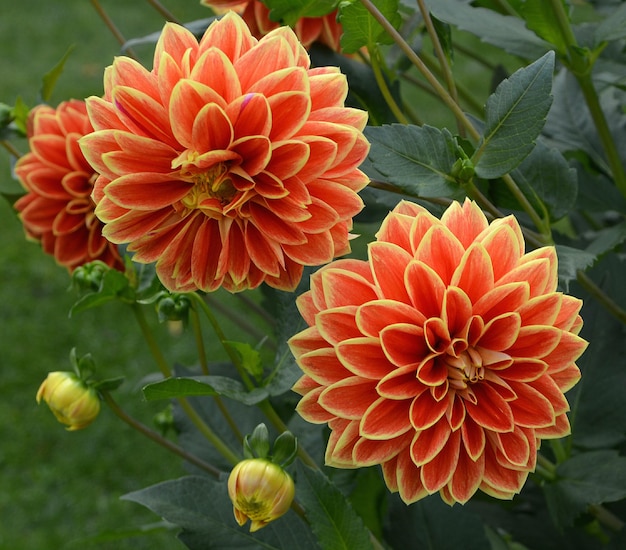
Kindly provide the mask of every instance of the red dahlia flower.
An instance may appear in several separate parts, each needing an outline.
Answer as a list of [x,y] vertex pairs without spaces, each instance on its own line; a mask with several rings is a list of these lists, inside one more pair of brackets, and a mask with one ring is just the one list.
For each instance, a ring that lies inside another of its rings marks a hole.
[[439,220],[418,205],[402,201],[386,219],[369,250],[369,261],[341,259],[318,270],[311,278],[311,290],[299,297],[297,306],[309,326],[288,342],[304,374],[293,389],[303,396],[296,409],[308,422],[329,424],[331,433],[326,452],[327,465],[348,468],[381,464],[387,485],[408,504],[437,491],[447,503],[465,502],[479,489],[497,498],[510,498],[521,489],[529,472],[535,469],[537,449],[541,439],[561,437],[569,433],[568,404],[563,394],[581,377],[575,362],[588,344],[577,335],[581,327],[580,300],[557,292],[557,259],[554,247],[545,247],[525,254],[522,234],[514,216],[494,221],[490,226],[477,204],[466,200],[463,206],[454,202]]
[[[279,23],[272,21],[269,16],[270,11],[260,0],[201,0],[201,4],[210,7],[217,13],[223,13],[228,10],[233,10],[240,14],[249,27],[253,36],[260,38],[279,26]],[[295,25],[294,30],[299,39],[306,48],[310,47],[313,42],[320,42],[334,51],[340,51],[340,39],[343,32],[341,25],[337,20],[337,10],[320,17],[307,17],[299,19]]]
[[367,113],[344,106],[348,83],[336,67],[310,68],[308,55],[289,28],[280,27],[257,42],[239,16],[231,12],[209,27],[200,43],[183,27],[167,23],[156,48],[152,72],[132,60],[121,56],[106,70],[104,98],[91,97],[86,102],[95,131],[80,142],[88,161],[100,172],[93,193],[97,215],[105,224],[104,235],[115,243],[128,243],[136,262],[156,262],[157,274],[168,289],[176,291],[254,288],[264,282],[281,289],[293,289],[299,283],[304,265],[320,265],[348,252],[352,218],[364,206],[357,193],[369,181],[358,168],[370,148],[362,133]]
[[72,271],[77,267],[94,260],[100,260],[112,267],[123,270],[123,263],[115,246],[101,235],[102,225],[94,213],[95,205],[91,198],[93,183],[97,175],[84,157],[78,145],[78,139],[92,131],[84,101],[72,100],[60,104],[57,109],[44,105],[33,108],[29,116],[29,143],[31,151],[19,159],[15,168],[16,174],[28,193],[14,203],[28,237],[40,241],[45,252],[54,256],[57,262]]

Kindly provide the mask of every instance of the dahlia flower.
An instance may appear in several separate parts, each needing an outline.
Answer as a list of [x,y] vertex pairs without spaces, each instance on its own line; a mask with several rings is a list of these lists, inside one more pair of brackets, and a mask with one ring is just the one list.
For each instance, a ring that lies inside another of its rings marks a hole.
[[102,224],[94,214],[95,205],[91,198],[93,183],[97,175],[84,157],[78,145],[78,139],[92,131],[84,101],[70,100],[60,104],[57,109],[44,105],[36,106],[29,115],[28,132],[30,151],[16,162],[15,173],[28,193],[16,201],[15,206],[28,237],[41,242],[44,251],[54,256],[57,262],[72,271],[77,267],[94,260],[100,260],[114,268],[123,269],[123,264],[116,246],[102,236]]
[[288,511],[295,496],[295,486],[292,478],[282,467],[265,459],[257,458],[251,458],[239,462],[230,473],[228,480],[228,491],[233,507],[233,511],[236,521],[241,526],[251,519],[250,532],[255,532],[283,515]]
[[67,425],[67,430],[72,431],[84,429],[95,420],[100,411],[100,399],[96,390],[88,386],[73,372],[57,371],[49,373],[40,386],[36,395],[37,404],[43,399],[60,423]]
[[310,68],[308,55],[291,29],[282,26],[257,41],[239,16],[232,12],[210,25],[200,42],[185,28],[168,22],[156,47],[152,72],[126,57],[118,57],[105,74],[105,96],[87,98],[88,111],[95,131],[81,140],[82,151],[99,174],[93,191],[97,215],[104,223],[103,235],[115,243],[128,243],[135,261],[156,264],[157,275],[170,291],[214,290],[221,286],[233,292],[267,283],[281,289],[294,289],[300,279],[304,265],[320,265],[348,252],[352,217],[364,207],[357,193],[369,181],[358,168],[370,148],[362,133],[368,114],[343,106],[348,87],[344,76],[335,67]]
[[304,374],[293,389],[302,396],[296,410],[310,423],[327,423],[331,430],[326,452],[326,464],[346,469],[381,464],[386,484],[408,504],[437,491],[447,503],[465,502],[478,490],[505,500],[519,492],[536,463],[537,450],[542,439],[563,437],[570,432],[565,394],[581,377],[575,362],[588,344],[577,335],[581,328],[580,300],[557,292],[557,259],[554,247],[544,247],[525,254],[523,237],[517,221],[511,216],[489,223],[477,205],[467,200],[463,205],[453,202],[440,220],[418,205],[403,201],[385,218],[374,242],[369,245],[368,260],[341,259],[327,265],[311,276],[311,289],[298,298],[298,307],[309,327],[288,341]]
[[[252,33],[256,38],[260,38],[279,26],[280,24],[271,20],[269,16],[270,10],[259,0],[201,0],[201,4],[212,8],[215,13],[224,13],[228,10],[232,10],[240,14],[249,27]],[[340,39],[343,31],[341,25],[337,20],[337,10],[326,15],[318,17],[307,17],[299,19],[295,24],[294,31],[303,45],[308,48],[315,42],[322,43],[334,51],[340,52]]]

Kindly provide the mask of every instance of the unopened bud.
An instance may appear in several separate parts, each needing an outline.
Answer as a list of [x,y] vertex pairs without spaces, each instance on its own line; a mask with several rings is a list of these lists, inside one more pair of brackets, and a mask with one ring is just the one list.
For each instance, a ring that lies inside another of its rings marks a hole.
[[233,505],[234,515],[239,525],[244,525],[249,518],[251,521],[250,532],[255,532],[287,512],[290,507],[295,495],[295,488],[293,480],[283,468],[265,459],[254,458],[241,461],[232,470],[228,480],[228,492]]
[[82,429],[88,426],[98,416],[100,409],[100,400],[96,391],[81,381],[77,375],[71,372],[57,371],[49,373],[39,388],[36,397],[38,404],[43,399],[60,422],[66,425],[70,431]]

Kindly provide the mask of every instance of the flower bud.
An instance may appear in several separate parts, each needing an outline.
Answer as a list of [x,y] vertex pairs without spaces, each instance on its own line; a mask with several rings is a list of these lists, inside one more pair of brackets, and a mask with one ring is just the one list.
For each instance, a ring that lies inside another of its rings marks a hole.
[[48,405],[58,421],[68,426],[68,430],[72,431],[87,427],[97,416],[100,410],[100,402],[97,392],[79,379],[77,375],[71,372],[58,371],[49,373],[39,388],[36,397],[38,403],[43,399]]
[[228,490],[230,498],[233,503],[234,515],[239,525],[244,525],[249,518],[251,521],[250,532],[255,532],[287,512],[294,498],[295,492],[294,482],[288,473],[276,464],[264,459],[255,458],[241,461],[232,470],[228,480]]

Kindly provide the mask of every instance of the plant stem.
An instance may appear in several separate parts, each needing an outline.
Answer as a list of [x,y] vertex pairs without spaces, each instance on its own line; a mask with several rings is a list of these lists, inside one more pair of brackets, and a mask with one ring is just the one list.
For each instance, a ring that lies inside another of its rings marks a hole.
[[217,337],[240,376],[245,385],[249,390],[255,387],[246,371],[241,363],[241,360],[236,351],[229,345],[220,325],[217,319],[213,314],[212,310],[203,298],[198,294],[194,292],[188,294],[200,307],[207,317]]
[[622,323],[626,325],[626,310],[623,309],[590,278],[586,273],[581,270],[577,271],[577,282],[586,290],[590,293],[592,297],[598,301],[607,311]]
[[[233,452],[198,414],[186,398],[181,397],[177,399],[178,403],[189,418],[196,427],[216,449],[231,463],[236,464],[239,460],[238,456]],[[131,306],[141,330],[145,340],[156,363],[164,377],[168,378],[172,376],[171,370],[147,322],[143,313],[143,309],[137,303],[133,303]]]
[[21,157],[22,155],[18,149],[10,142],[7,140],[0,140],[0,142],[5,149],[13,156],[17,159]]
[[582,59],[578,44],[568,17],[561,0],[548,0],[558,23],[559,29],[568,49],[568,59],[564,60],[568,68],[576,78],[581,89],[595,126],[601,141],[609,163],[615,183],[622,195],[626,198],[626,172],[607,122],[605,115],[601,107],[592,79],[592,58],[588,55]]
[[556,465],[546,458],[539,452],[537,455],[537,469],[539,474],[546,479],[551,480],[556,479]]
[[148,0],[146,1],[168,21],[180,24],[176,17],[159,2],[156,0]]
[[509,190],[521,206],[524,211],[528,215],[535,226],[541,234],[546,240],[545,244],[552,241],[550,225],[541,218],[519,187],[510,174],[506,174],[501,178]]
[[[426,28],[434,48],[448,90],[453,100],[458,104],[458,96],[455,81],[446,55],[443,49],[442,45],[431,18],[428,9],[423,0],[417,0],[418,6],[425,23]],[[457,119],[457,126],[462,134],[464,131],[463,122]]]
[[[108,15],[105,11],[100,4],[99,0],[91,0],[92,5],[105,24],[122,47],[126,44],[126,40],[113,21]],[[126,52],[128,56],[136,60],[138,59],[134,51],[130,48],[126,48]]]
[[[191,309],[191,317],[193,330],[200,363],[202,371],[205,375],[209,375],[209,371],[205,348],[201,330],[201,326],[198,312],[195,305],[193,303]],[[213,398],[222,415],[231,429],[233,433],[239,441],[243,441],[243,436],[236,423],[219,395],[215,395]]]
[[146,426],[129,415],[117,404],[109,392],[100,392],[104,400],[116,416],[133,428],[161,446],[191,463],[217,478],[219,478],[221,471],[217,468],[192,454],[188,453],[186,450],[172,442]]
[[473,139],[479,141],[481,136],[455,100],[439,82],[434,75],[395,28],[390,24],[384,16],[370,0],[359,0],[364,6],[381,25],[407,57],[426,79],[444,103],[452,112]]
[[624,522],[604,507],[600,505],[590,504],[587,510],[600,522],[608,527],[612,530],[616,532],[621,531],[624,527]]
[[379,60],[380,52],[377,50],[370,53],[371,66],[379,89],[391,111],[398,121],[403,124],[407,124],[408,122],[404,114],[399,107],[392,95],[390,91],[381,69]]

